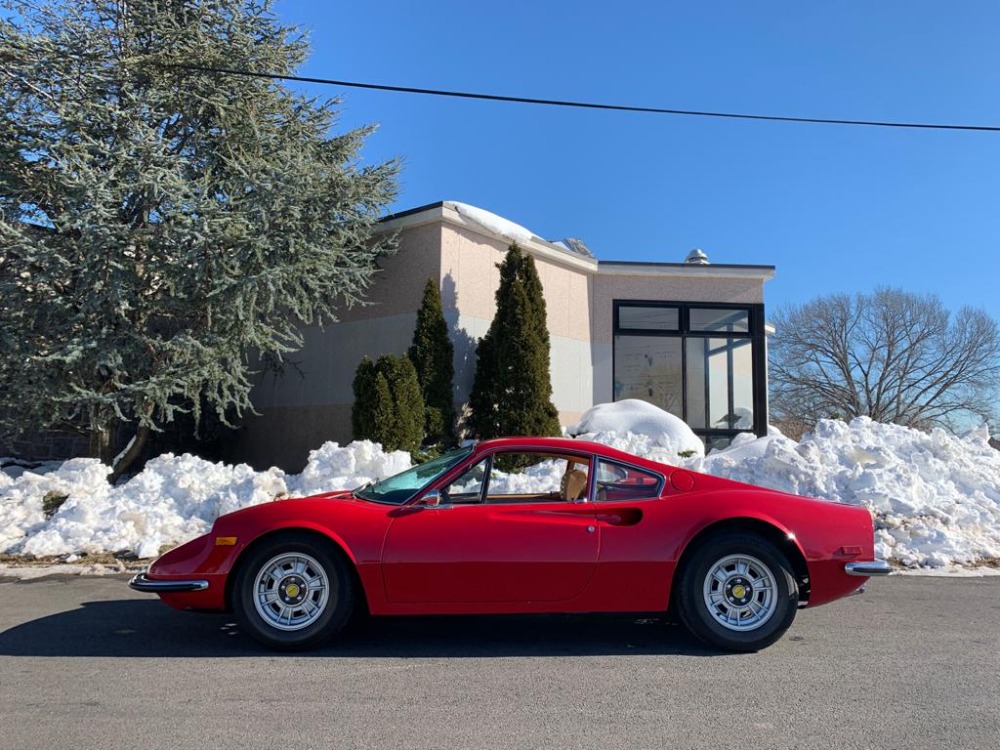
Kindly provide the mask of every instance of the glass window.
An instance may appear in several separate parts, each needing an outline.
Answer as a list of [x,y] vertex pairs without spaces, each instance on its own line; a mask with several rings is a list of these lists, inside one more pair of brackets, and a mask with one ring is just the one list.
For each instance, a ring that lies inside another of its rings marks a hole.
[[442,501],[453,503],[476,503],[482,500],[484,480],[485,480],[487,459],[484,459],[471,467],[458,478],[445,487],[442,491]]
[[473,451],[470,447],[455,450],[437,458],[414,467],[387,479],[366,485],[353,491],[355,496],[370,501],[393,504],[403,504],[421,489],[425,487],[469,455]]
[[619,320],[618,324],[620,328],[626,329],[679,331],[679,309],[675,307],[645,306],[621,305],[618,309]]
[[733,418],[730,429],[751,430],[754,426],[754,398],[752,344],[749,340],[733,341],[733,358],[731,370],[733,401],[732,406]]
[[585,499],[587,491],[589,460],[581,457],[537,453],[503,452],[494,455],[488,481],[487,502],[516,502],[571,501]]
[[687,424],[694,429],[703,429],[707,427],[708,419],[706,408],[708,403],[708,389],[706,385],[708,380],[706,368],[709,360],[709,352],[710,346],[709,339],[695,338],[687,338],[686,343],[687,365],[686,397],[687,401]]
[[664,410],[683,418],[682,390],[683,375],[682,356],[682,339],[673,337],[616,336],[614,356],[614,400],[634,398],[650,402]]
[[607,501],[616,501],[652,498],[659,496],[663,482],[662,477],[628,465],[611,462],[600,459],[597,466],[597,485],[596,498],[598,502]]
[[694,429],[731,429],[748,430],[753,428],[753,401],[752,346],[750,339],[712,338],[688,338],[686,342],[688,371],[687,386],[688,424]]
[[754,365],[761,365],[762,355],[755,347],[765,347],[764,332],[756,324],[751,333],[751,320],[759,321],[763,314],[763,305],[726,306],[688,302],[620,301],[614,301],[613,400],[636,399],[645,400],[683,419],[704,439],[754,429],[755,419],[763,422],[763,415],[754,413],[755,402],[763,408],[764,383],[754,384]]
[[749,316],[747,310],[691,308],[689,312],[690,330],[698,332],[716,332],[747,333],[749,329]]
[[705,438],[706,446],[706,454],[710,453],[713,450],[721,450],[727,447],[731,444],[732,440],[729,436],[710,436]]

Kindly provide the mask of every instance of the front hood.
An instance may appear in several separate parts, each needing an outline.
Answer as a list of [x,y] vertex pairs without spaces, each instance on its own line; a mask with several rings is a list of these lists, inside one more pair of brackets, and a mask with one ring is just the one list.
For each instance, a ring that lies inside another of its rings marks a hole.
[[259,518],[275,519],[301,515],[307,517],[320,513],[324,518],[340,514],[341,510],[370,504],[355,498],[350,490],[339,490],[305,497],[287,496],[277,498],[273,501],[250,506],[219,516],[215,522],[213,528],[229,528],[236,524]]
[[277,499],[280,501],[301,500],[354,500],[353,490],[338,490],[304,497],[290,496],[285,496]]

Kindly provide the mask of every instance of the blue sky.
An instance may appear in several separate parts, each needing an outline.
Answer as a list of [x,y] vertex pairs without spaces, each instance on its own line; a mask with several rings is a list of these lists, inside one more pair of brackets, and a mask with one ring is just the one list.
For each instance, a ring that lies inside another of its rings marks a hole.
[[[578,235],[604,260],[680,261],[697,246],[718,263],[774,264],[778,275],[765,287],[769,306],[806,301],[819,294],[891,285],[940,295],[947,306],[975,305],[1000,320],[1000,133],[940,132],[754,122],[575,110],[308,86],[315,96],[343,95],[343,127],[373,122],[381,126],[365,148],[366,159],[404,158],[397,211],[445,199],[465,201],[499,214],[551,239]],[[336,3],[278,0],[278,17],[308,29],[314,52],[299,74],[373,83],[673,108],[816,117],[1000,125],[1000,3],[885,0],[878,2],[529,2],[376,2]]]

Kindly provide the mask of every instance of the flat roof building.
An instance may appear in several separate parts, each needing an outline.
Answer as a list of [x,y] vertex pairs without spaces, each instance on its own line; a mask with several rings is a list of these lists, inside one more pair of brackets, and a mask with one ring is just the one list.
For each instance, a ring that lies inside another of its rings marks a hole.
[[361,358],[404,353],[411,344],[417,314],[428,277],[440,283],[444,313],[455,348],[455,403],[459,409],[468,400],[476,364],[476,342],[487,332],[494,315],[500,263],[513,242],[533,256],[544,291],[550,336],[553,400],[564,426],[573,423],[594,404],[629,398],[644,399],[684,419],[709,446],[725,444],[740,432],[766,433],[767,387],[763,284],[774,276],[774,266],[712,264],[702,251],[692,251],[684,263],[599,262],[579,240],[548,241],[497,215],[462,203],[444,201],[385,217],[379,231],[398,234],[399,251],[384,262],[369,291],[370,304],[340,311],[338,323],[306,328],[304,348],[290,357],[295,366],[283,377],[263,377],[250,397],[260,415],[248,419],[240,437],[239,457],[256,465],[276,464],[291,471],[303,468],[308,452],[328,440],[351,441],[352,377]]

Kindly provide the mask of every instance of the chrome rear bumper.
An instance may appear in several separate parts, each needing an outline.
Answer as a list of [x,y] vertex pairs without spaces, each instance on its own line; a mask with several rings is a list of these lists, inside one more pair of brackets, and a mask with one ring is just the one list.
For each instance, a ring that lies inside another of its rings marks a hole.
[[145,573],[139,573],[130,580],[128,585],[134,590],[147,593],[177,593],[206,590],[209,586],[209,582],[204,580],[176,580],[170,581],[149,579]]
[[850,562],[845,564],[844,569],[848,575],[865,577],[882,576],[889,575],[892,570],[887,562],[880,560],[860,562]]

